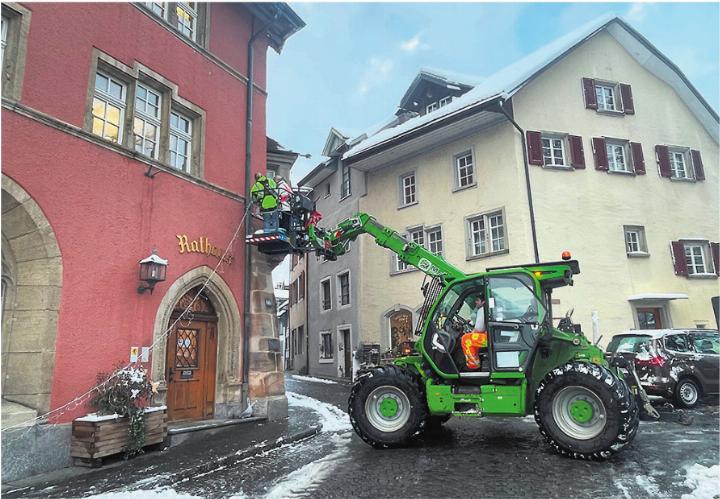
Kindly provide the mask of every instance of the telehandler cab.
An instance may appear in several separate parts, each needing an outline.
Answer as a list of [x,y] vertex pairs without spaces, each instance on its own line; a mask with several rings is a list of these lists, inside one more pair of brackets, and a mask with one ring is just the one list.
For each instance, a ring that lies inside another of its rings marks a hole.
[[[368,214],[359,213],[330,230],[317,226],[321,217],[310,200],[302,193],[295,191],[286,205],[264,211],[266,228],[248,236],[246,242],[257,246],[259,251],[276,254],[315,252],[330,260],[346,253],[348,244],[361,234],[368,234],[381,246],[395,253],[401,261],[414,266],[427,275],[422,288],[425,299],[417,320],[415,351],[409,355],[395,359],[392,365],[374,368],[358,374],[349,396],[348,411],[353,428],[363,440],[374,447],[385,448],[403,445],[429,427],[438,426],[452,417],[513,416],[521,417],[533,414],[541,433],[557,452],[574,458],[601,460],[626,447],[635,437],[638,427],[638,404],[619,368],[608,363],[600,349],[589,341],[578,328],[554,328],[551,319],[552,289],[573,284],[573,277],[580,273],[578,262],[565,253],[561,261],[491,268],[482,273],[467,274],[421,246],[405,239],[395,231],[380,224]],[[477,295],[486,296],[484,308],[475,313],[484,314],[488,340],[479,369],[468,369],[459,339],[473,328],[470,318]],[[273,193],[272,189],[256,189],[255,201]]]

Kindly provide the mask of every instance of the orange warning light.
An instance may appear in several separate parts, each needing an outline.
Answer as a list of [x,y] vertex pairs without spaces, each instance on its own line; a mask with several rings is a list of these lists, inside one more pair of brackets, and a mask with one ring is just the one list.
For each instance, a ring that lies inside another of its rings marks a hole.
[[570,260],[571,258],[571,254],[568,250],[562,252],[562,259],[565,260]]

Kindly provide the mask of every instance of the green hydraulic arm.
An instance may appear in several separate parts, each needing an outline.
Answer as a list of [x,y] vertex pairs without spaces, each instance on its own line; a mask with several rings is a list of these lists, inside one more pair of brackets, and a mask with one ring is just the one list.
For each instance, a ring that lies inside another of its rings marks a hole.
[[332,259],[346,253],[349,243],[355,240],[359,234],[367,234],[373,237],[378,245],[387,249],[397,254],[399,259],[409,265],[414,266],[429,276],[439,278],[445,285],[467,275],[462,271],[446,261],[442,257],[431,252],[422,246],[407,240],[394,230],[382,225],[373,217],[365,213],[360,213],[339,223],[335,229],[329,230],[318,227],[313,219],[307,224],[307,233],[309,241],[315,251]]

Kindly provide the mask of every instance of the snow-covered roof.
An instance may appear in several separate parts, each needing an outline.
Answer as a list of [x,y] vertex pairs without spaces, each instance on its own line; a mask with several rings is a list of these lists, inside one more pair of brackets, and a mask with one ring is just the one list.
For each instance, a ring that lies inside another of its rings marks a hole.
[[683,299],[687,299],[690,297],[686,294],[682,293],[642,293],[640,294],[632,295],[628,297],[628,301],[655,300],[668,300]]
[[455,99],[451,103],[432,112],[411,119],[395,127],[385,129],[355,145],[343,154],[343,159],[348,159],[406,133],[451,117],[474,106],[478,106],[498,98],[509,99],[534,77],[576,47],[605,28],[640,64],[674,88],[710,134],[717,140],[718,115],[691,84],[680,70],[641,35],[621,19],[608,14],[593,20],[572,31],[479,82],[472,90]]
[[482,83],[485,78],[479,76],[466,74],[464,73],[435,68],[425,66],[420,68],[420,74],[428,74],[444,80],[449,84],[470,86],[474,87]]

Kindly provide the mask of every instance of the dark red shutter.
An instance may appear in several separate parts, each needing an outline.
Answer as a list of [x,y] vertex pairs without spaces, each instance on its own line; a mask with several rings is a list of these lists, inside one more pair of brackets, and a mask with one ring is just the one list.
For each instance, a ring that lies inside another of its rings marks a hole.
[[656,145],[656,153],[657,161],[659,168],[661,177],[665,177],[670,178],[672,175],[670,164],[669,153],[668,147],[663,145]]
[[631,147],[633,166],[635,173],[639,175],[643,175],[647,173],[646,172],[644,158],[641,143],[630,142]]
[[581,136],[568,135],[568,140],[570,145],[571,157],[571,166],[577,169],[585,169],[585,163],[584,150]]
[[716,275],[720,276],[720,244],[715,242],[710,243],[713,261]]
[[527,131],[526,134],[527,138],[528,156],[529,164],[542,166],[544,164],[543,157],[541,134],[540,132],[532,131]]
[[673,263],[676,275],[687,276],[688,272],[685,254],[684,244],[680,241],[674,241],[671,243]]
[[623,106],[625,114],[635,114],[634,104],[630,85],[624,84],[620,84],[620,89]]
[[601,138],[593,138],[592,141],[593,148],[595,160],[595,166],[596,170],[607,171],[609,170],[608,163],[607,152],[606,148],[605,139]]
[[705,177],[703,165],[700,153],[700,151],[696,150],[691,150],[692,163],[694,168],[695,174],[695,180],[705,180]]
[[582,78],[582,83],[585,103],[585,107],[589,109],[597,109],[597,99],[595,89],[595,83],[593,79],[589,78]]

